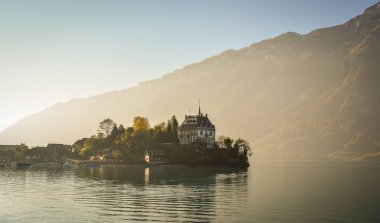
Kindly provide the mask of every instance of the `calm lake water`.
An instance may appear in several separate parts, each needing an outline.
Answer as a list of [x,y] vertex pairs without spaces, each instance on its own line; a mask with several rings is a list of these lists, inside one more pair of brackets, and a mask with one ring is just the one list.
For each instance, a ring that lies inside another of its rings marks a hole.
[[89,168],[66,170],[22,170],[0,169],[0,222],[134,222],[138,221],[183,222],[380,222],[380,163],[370,162],[296,162],[260,161],[253,164],[247,171],[221,168],[179,167],[154,167],[148,168],[136,166]]

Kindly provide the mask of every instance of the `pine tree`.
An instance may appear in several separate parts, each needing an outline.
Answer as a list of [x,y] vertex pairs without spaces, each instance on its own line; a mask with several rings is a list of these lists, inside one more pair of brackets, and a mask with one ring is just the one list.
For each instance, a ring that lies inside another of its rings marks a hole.
[[170,129],[172,129],[171,126],[171,121],[169,120],[168,119],[167,124],[166,130],[169,134],[172,130]]
[[173,134],[177,135],[178,133],[178,126],[179,128],[178,122],[175,116],[173,116],[170,122],[171,130]]
[[118,135],[118,129],[116,124],[114,124],[110,135],[110,138],[113,139]]
[[123,125],[119,125],[118,129],[117,132],[118,130],[118,135],[123,134],[125,134],[125,130],[126,131]]

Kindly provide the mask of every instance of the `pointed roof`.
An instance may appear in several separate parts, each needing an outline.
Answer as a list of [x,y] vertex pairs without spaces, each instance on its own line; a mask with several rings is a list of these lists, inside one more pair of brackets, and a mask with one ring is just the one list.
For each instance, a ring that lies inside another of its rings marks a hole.
[[199,99],[199,108],[198,115],[201,115],[200,100]]
[[216,127],[212,124],[207,115],[205,116],[204,116],[201,114],[197,115],[191,116],[185,116],[185,119],[181,125],[180,128],[197,127],[211,128],[215,128]]

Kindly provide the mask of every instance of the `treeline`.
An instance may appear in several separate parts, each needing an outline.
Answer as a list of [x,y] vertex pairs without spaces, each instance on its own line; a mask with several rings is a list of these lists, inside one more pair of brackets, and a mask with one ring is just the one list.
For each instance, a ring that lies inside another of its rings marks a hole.
[[105,157],[108,159],[120,160],[126,163],[137,164],[144,163],[144,153],[148,150],[164,150],[166,154],[167,163],[172,164],[205,165],[223,165],[248,166],[248,157],[250,149],[249,143],[242,139],[234,140],[228,137],[221,136],[213,149],[205,149],[202,145],[198,144],[182,146],[179,145],[178,136],[179,123],[174,115],[168,122],[163,122],[151,127],[147,118],[139,116],[134,118],[132,127],[125,127],[122,125],[118,125],[111,119],[107,118],[100,122],[97,132],[89,138],[84,138],[77,141],[73,144],[73,151],[77,157],[84,159],[93,158],[99,156]]
[[86,158],[108,152],[109,158],[122,159],[134,162],[137,160],[142,160],[145,151],[154,148],[159,148],[160,144],[165,143],[169,143],[178,144],[177,131],[178,133],[178,122],[174,116],[171,120],[157,124],[152,129],[147,118],[138,116],[133,119],[133,126],[125,128],[122,124],[118,126],[112,119],[105,119],[99,123],[99,127],[97,133],[88,138],[81,139],[73,144],[74,152],[80,156]]
[[203,146],[196,145],[192,144],[184,146],[167,148],[168,160],[171,164],[203,165],[213,165],[233,167],[245,167],[249,166],[249,162],[248,158],[250,155],[251,148],[248,142],[240,138],[235,140],[229,137],[224,136],[220,136],[217,141],[213,149],[208,149]]

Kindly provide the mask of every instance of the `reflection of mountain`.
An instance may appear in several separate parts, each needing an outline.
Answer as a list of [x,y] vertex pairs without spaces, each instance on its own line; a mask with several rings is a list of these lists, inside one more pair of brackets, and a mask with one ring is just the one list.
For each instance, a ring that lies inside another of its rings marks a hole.
[[[99,209],[98,214],[108,214],[113,216],[113,219],[127,220],[150,221],[158,220],[162,222],[182,222],[186,221],[207,222],[213,221],[215,217],[216,199],[222,203],[220,207],[227,211],[231,208],[224,205],[223,201],[236,203],[235,196],[239,198],[247,196],[247,189],[246,172],[229,169],[185,167],[156,167],[146,168],[142,166],[105,166],[100,168],[82,168],[77,170],[76,173],[79,177],[95,184],[88,190],[83,190],[83,194],[75,201],[85,205],[90,205]],[[110,186],[104,187],[104,184],[98,189],[97,184],[105,181]],[[240,179],[238,184],[233,180],[237,177]],[[220,193],[220,197],[216,197],[216,193]],[[240,194],[244,194],[244,196],[236,196]]]
[[313,31],[305,35],[287,33],[273,39],[266,40],[237,51],[229,50],[219,55],[176,71],[159,79],[146,82],[129,89],[56,105],[39,113],[25,118],[0,134],[0,142],[5,143],[17,143],[25,141],[30,144],[40,144],[53,141],[71,143],[80,137],[86,137],[95,131],[98,122],[105,117],[110,117],[120,123],[130,122],[135,115],[148,116],[153,124],[168,119],[174,113],[181,119],[200,97],[205,112],[208,112],[217,129],[217,134],[223,134],[243,137],[254,143],[256,156],[305,157],[321,157],[338,152],[351,153],[372,153],[380,151],[380,87],[380,62],[380,3],[366,10],[363,14],[342,25]]

